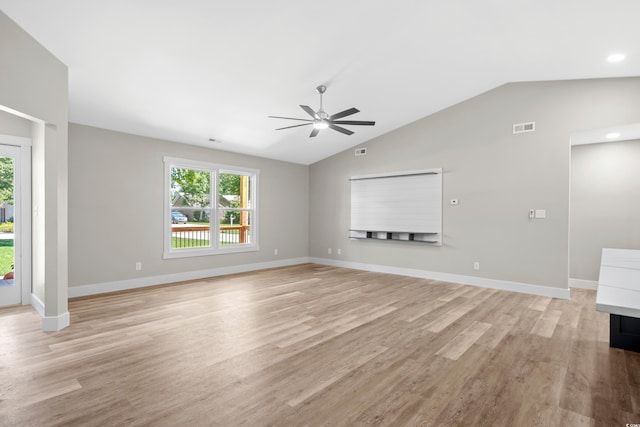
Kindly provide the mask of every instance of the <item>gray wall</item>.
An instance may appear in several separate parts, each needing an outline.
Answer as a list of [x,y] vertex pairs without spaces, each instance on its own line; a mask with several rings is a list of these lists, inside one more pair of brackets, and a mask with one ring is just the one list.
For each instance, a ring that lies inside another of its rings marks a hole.
[[[310,253],[312,257],[333,258],[344,261],[480,277],[567,289],[568,273],[568,247],[570,135],[573,131],[603,127],[613,124],[638,122],[640,117],[640,78],[507,84],[370,141],[366,144],[368,155],[356,158],[351,149],[310,166]],[[443,167],[443,247],[434,247],[408,243],[353,241],[346,238],[349,227],[349,176],[368,173],[386,172]],[[512,124],[535,120],[537,131],[513,136]],[[528,209],[546,209],[548,218],[532,221],[528,219]],[[456,207],[448,204],[450,198],[458,198],[461,203]],[[473,270],[473,261],[480,261],[480,271]],[[333,249],[333,255],[327,255],[328,247]]]
[[3,134],[31,138],[31,121],[8,113],[4,111],[0,111],[0,133]]
[[[69,136],[69,164],[70,192],[69,205],[70,287],[231,266],[306,257],[308,253],[308,199],[309,179],[307,166],[214,150],[127,134],[70,123]],[[163,156],[189,158],[230,165],[259,169],[259,251],[253,252],[163,260],[164,200],[164,173]],[[142,261],[143,271],[135,271],[135,261]],[[274,249],[278,249],[279,254],[274,256]]]
[[44,304],[45,321],[50,318],[53,322],[42,324],[46,328],[64,327],[67,311],[68,253],[67,244],[67,194],[68,100],[67,67],[4,14],[0,11],[0,109],[12,111],[31,121],[32,153],[32,208],[39,213],[34,216],[32,229],[33,275],[33,292]]
[[572,146],[571,181],[570,242],[570,278],[594,281],[598,281],[601,252],[603,247],[614,248],[640,249],[640,140]]

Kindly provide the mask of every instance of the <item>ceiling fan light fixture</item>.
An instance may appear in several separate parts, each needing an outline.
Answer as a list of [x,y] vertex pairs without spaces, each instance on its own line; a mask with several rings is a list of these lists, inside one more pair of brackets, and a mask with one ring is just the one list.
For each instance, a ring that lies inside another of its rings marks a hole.
[[346,117],[358,113],[358,109],[353,107],[334,114],[330,115],[323,110],[322,94],[326,91],[326,86],[321,85],[316,88],[316,90],[320,96],[320,107],[317,111],[307,105],[299,105],[311,118],[301,118],[277,116],[267,116],[270,118],[293,120],[304,123],[277,128],[276,130],[280,130],[312,125],[313,129],[309,136],[311,138],[316,137],[320,131],[328,128],[347,135],[351,135],[355,132],[341,126],[345,125],[374,126],[376,122],[372,121],[350,120],[340,120]]
[[323,119],[321,120],[314,120],[313,125],[314,128],[319,130],[326,129],[329,127],[329,124],[327,120]]

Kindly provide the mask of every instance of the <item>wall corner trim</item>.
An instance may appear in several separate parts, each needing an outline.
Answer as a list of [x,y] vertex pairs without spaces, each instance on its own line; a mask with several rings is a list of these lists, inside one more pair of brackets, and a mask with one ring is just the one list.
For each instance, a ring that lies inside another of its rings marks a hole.
[[311,257],[309,261],[314,263],[354,269],[428,279],[481,287],[535,295],[563,299],[570,299],[570,292],[569,288],[559,288],[493,279],[447,273],[435,272],[424,270],[369,264],[349,262],[320,258],[315,258]]

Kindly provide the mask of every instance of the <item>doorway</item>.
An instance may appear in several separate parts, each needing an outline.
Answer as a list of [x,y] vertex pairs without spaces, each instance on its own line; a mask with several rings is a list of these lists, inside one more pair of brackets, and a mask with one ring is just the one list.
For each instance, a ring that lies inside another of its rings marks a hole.
[[0,135],[0,307],[29,303],[31,289],[30,276],[30,245],[28,239],[30,239],[30,145],[30,139],[10,137]]
[[637,165],[640,160],[640,123],[636,124],[621,125],[575,133],[571,137],[571,168],[569,232],[569,285],[573,288],[597,289],[601,259],[602,248],[633,249],[640,249],[640,224],[638,220],[640,213],[640,170]]

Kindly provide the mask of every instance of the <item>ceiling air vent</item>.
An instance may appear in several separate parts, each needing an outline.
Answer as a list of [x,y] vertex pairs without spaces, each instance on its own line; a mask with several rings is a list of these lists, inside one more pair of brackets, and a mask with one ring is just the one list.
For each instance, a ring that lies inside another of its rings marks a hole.
[[364,148],[356,148],[355,151],[355,156],[362,156],[366,155],[366,148],[362,147]]
[[535,122],[529,122],[527,123],[514,124],[513,127],[513,134],[523,133],[527,132],[531,132],[535,131]]

